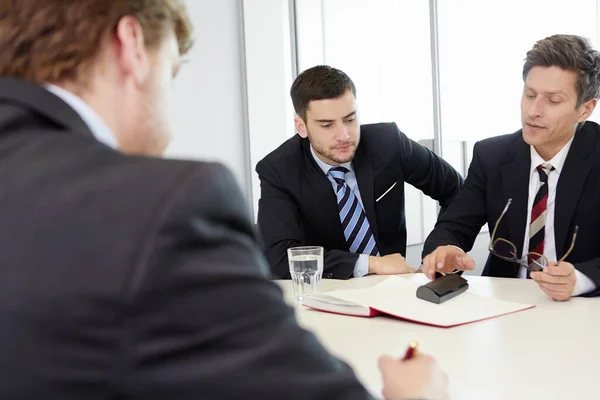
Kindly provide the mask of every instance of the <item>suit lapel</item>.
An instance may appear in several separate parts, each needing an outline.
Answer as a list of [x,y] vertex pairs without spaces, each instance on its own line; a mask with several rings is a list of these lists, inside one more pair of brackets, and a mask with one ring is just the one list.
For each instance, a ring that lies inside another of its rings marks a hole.
[[594,148],[595,137],[600,132],[593,132],[594,128],[591,124],[586,123],[582,129],[576,133],[559,178],[556,191],[555,216],[555,242],[557,259],[561,258],[570,244],[569,229],[573,216],[576,207],[587,178],[591,169],[592,159],[588,157]]
[[362,148],[360,145],[353,160],[353,165],[364,209],[375,239],[376,244],[379,244],[379,240],[377,222],[375,214],[374,184],[374,180],[372,164],[370,158],[366,153],[363,146]]
[[[512,147],[513,160],[504,165],[501,169],[503,190],[502,192],[506,197],[501,200],[506,203],[512,197],[512,203],[504,218],[506,218],[511,242],[516,246],[518,255],[522,257],[524,237],[527,220],[527,211],[531,157],[529,146],[520,137]],[[516,269],[518,264],[514,264]],[[502,232],[502,228],[498,231]]]
[[312,198],[316,206],[314,208],[315,212],[319,213],[319,219],[322,223],[323,229],[331,229],[334,236],[338,241],[338,247],[343,248],[348,246],[344,235],[337,205],[337,200],[331,183],[314,159],[310,149],[310,144],[307,139],[303,139],[302,145],[305,161],[306,182],[308,183],[310,190],[309,194]]

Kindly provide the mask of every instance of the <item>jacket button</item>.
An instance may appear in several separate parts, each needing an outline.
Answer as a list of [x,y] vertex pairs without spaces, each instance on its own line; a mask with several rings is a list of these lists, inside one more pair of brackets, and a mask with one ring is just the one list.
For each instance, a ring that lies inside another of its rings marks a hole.
[[326,276],[324,277],[329,279],[333,277],[333,273],[325,273],[324,275]]

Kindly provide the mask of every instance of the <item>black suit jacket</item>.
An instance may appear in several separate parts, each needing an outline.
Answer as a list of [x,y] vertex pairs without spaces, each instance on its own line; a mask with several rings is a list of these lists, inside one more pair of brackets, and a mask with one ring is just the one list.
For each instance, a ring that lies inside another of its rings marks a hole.
[[[290,278],[287,255],[287,248],[303,245],[318,245],[324,247],[324,277],[343,279],[351,277],[359,254],[350,253],[339,217],[336,197],[330,182],[311,154],[309,140],[295,135],[259,162],[256,167],[261,183],[261,197],[259,203],[258,222],[264,241],[265,251],[273,273],[278,278]],[[361,125],[361,139],[353,160],[353,164],[364,208],[380,254],[398,253],[406,255],[406,231],[404,201],[404,181],[409,183],[440,202],[445,208],[459,191],[463,183],[462,177],[446,162],[421,145],[411,140],[393,123]],[[394,185],[393,189],[386,193]]]
[[[499,225],[496,236],[510,241],[515,244],[521,257],[527,218],[527,208],[531,159],[529,146],[522,139],[521,130],[512,134],[490,138],[477,143],[474,148],[473,157],[463,190],[439,220],[424,245],[423,257],[441,245],[452,244],[460,247],[466,251],[470,250],[481,227],[487,223],[491,233],[508,199],[512,197],[512,203]],[[600,126],[588,120],[576,133],[557,183],[555,210],[555,240],[557,257],[561,258],[571,244],[575,225],[579,227],[574,249],[566,259],[600,287]],[[501,277],[518,277],[518,264],[505,261],[490,254],[482,275]],[[593,296],[600,294],[598,290],[588,295]]]
[[267,266],[257,246],[248,209],[230,172],[216,164],[126,156],[99,143],[76,113],[56,96],[28,82],[0,79],[0,399],[219,399],[322,398],[364,399],[369,397],[346,365],[330,356],[311,334],[297,327],[292,309],[284,305],[280,288],[266,279]]

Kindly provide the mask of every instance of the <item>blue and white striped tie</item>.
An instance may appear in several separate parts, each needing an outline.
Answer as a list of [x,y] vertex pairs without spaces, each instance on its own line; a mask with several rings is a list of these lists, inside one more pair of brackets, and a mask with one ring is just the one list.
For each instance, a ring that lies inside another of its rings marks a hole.
[[329,174],[337,184],[336,191],[339,214],[347,243],[351,252],[360,254],[379,255],[375,240],[365,213],[358,199],[352,190],[346,185],[345,175],[349,170],[344,167],[334,167],[329,170]]

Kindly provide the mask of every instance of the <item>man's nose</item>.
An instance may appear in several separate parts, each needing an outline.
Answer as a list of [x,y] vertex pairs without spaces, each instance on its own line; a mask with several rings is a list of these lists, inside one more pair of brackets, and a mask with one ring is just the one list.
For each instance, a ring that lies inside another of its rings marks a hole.
[[530,107],[527,114],[530,117],[538,117],[542,115],[543,106],[542,102],[544,98],[538,97],[533,101],[533,102]]
[[349,131],[347,127],[343,124],[340,124],[338,128],[336,130],[335,139],[339,141],[347,141],[350,137]]

